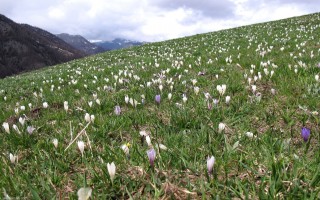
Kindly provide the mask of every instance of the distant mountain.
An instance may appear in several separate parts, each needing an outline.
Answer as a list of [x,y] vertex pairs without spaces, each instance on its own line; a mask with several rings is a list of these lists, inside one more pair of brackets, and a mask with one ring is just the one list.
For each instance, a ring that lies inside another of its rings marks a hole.
[[42,29],[25,24],[19,24],[0,14],[0,78],[26,71],[27,71],[61,63],[86,56],[87,54],[74,48],[56,36]]
[[105,51],[104,49],[90,42],[83,37],[79,35],[71,35],[66,33],[63,33],[55,35],[75,48],[84,52],[90,55],[100,53]]
[[118,38],[115,39],[111,41],[104,41],[92,42],[95,44],[98,46],[99,46],[106,50],[114,50],[119,49],[126,48],[134,46],[139,46],[145,44],[145,42],[134,41]]

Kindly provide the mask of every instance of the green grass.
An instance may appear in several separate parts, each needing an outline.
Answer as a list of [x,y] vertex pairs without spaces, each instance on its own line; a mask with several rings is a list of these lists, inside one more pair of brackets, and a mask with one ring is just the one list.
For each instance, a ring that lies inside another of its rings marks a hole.
[[[320,74],[320,13],[188,37],[110,52],[0,80],[0,123],[9,122],[10,134],[0,127],[1,160],[0,165],[0,187],[3,192],[2,197],[34,199],[76,199],[78,189],[89,186],[92,190],[92,199],[237,199],[320,199],[320,134],[319,130],[320,84],[314,77]],[[146,151],[153,147],[157,152],[154,167],[150,166]],[[116,175],[112,184],[106,165],[112,162],[116,164]],[[78,141],[83,140],[86,145],[83,158],[75,141],[66,149],[79,133]],[[215,159],[213,174],[207,174],[207,157],[213,155]],[[220,102],[209,109],[204,93],[210,93],[211,99],[216,99]],[[302,126],[311,129],[310,138],[305,143],[301,135]],[[152,147],[147,145],[145,138],[140,136],[140,130],[145,130],[150,134]],[[135,107],[125,103],[126,94],[140,103]],[[227,89],[223,96],[219,95],[216,86],[226,83]],[[88,123],[84,120],[86,112],[95,117],[94,122]],[[254,84],[261,95],[260,102],[251,89]],[[129,155],[125,154],[121,146],[129,143]],[[222,132],[217,131],[220,121],[227,125]],[[114,113],[114,109],[118,105],[123,109],[119,116]],[[18,157],[16,162],[12,163],[9,158],[10,153]],[[157,104],[154,97],[161,94],[161,104]],[[19,117],[27,117],[24,125],[19,123]],[[30,135],[27,131],[29,125],[36,130]],[[231,96],[230,104],[225,103],[225,96]],[[64,101],[68,101],[69,109],[64,111]],[[53,145],[53,138],[58,139],[58,148]],[[199,87],[199,94],[194,93],[194,86]],[[19,128],[20,134],[12,128],[14,124]],[[159,149],[159,144],[165,145],[167,150]],[[253,132],[252,138],[246,136],[246,132]],[[44,101],[50,105],[47,109],[43,108]],[[96,104],[95,93],[101,104]],[[182,96],[187,96],[187,101],[183,103]],[[276,91],[275,95],[271,94],[272,87]],[[143,105],[141,95],[146,96]],[[226,57],[233,59],[226,63]],[[261,74],[261,79],[253,80]],[[198,82],[193,86],[192,79]],[[169,92],[173,98],[168,99]],[[158,89],[161,83],[163,90]],[[249,86],[248,78],[252,79]],[[92,101],[92,107],[87,103]],[[204,75],[197,74],[204,71]]]

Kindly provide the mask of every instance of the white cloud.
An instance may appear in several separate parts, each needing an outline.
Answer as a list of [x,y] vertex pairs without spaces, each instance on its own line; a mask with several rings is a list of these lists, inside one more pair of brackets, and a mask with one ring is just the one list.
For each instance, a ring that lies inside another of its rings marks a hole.
[[295,0],[225,0],[227,1],[215,0],[210,1],[202,0],[174,0],[107,0],[45,0],[21,0],[18,2],[10,0],[1,0],[0,13],[5,15],[15,21],[21,23],[27,23],[31,25],[37,26],[53,33],[60,33],[64,32],[72,34],[78,34],[82,35],[88,39],[97,39],[109,40],[119,37],[143,41],[157,41],[164,40],[207,32],[244,25],[301,15],[319,11],[317,0],[307,0],[303,1]]

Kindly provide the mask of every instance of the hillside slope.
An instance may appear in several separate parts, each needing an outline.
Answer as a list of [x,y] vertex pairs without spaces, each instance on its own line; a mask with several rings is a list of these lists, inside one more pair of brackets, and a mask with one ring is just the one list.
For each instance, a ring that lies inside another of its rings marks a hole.
[[7,195],[13,199],[78,199],[77,193],[86,192],[91,194],[91,199],[320,199],[320,47],[320,12],[310,15],[241,27],[119,50],[111,51],[28,73],[0,80],[0,142],[1,146],[0,179],[1,195],[8,199]]
[[0,78],[25,71],[41,68],[45,66],[53,65],[79,58],[84,57],[86,54],[74,48],[59,38],[52,34],[39,28],[24,24],[18,24],[0,14]]

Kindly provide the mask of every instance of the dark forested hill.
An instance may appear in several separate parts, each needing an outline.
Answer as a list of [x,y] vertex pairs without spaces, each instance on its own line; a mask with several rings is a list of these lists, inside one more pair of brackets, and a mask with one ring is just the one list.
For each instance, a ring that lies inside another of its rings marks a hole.
[[39,28],[24,24],[19,24],[0,14],[0,78],[26,71],[27,71],[61,63],[86,56],[87,54],[74,48],[56,36],[46,31]]

